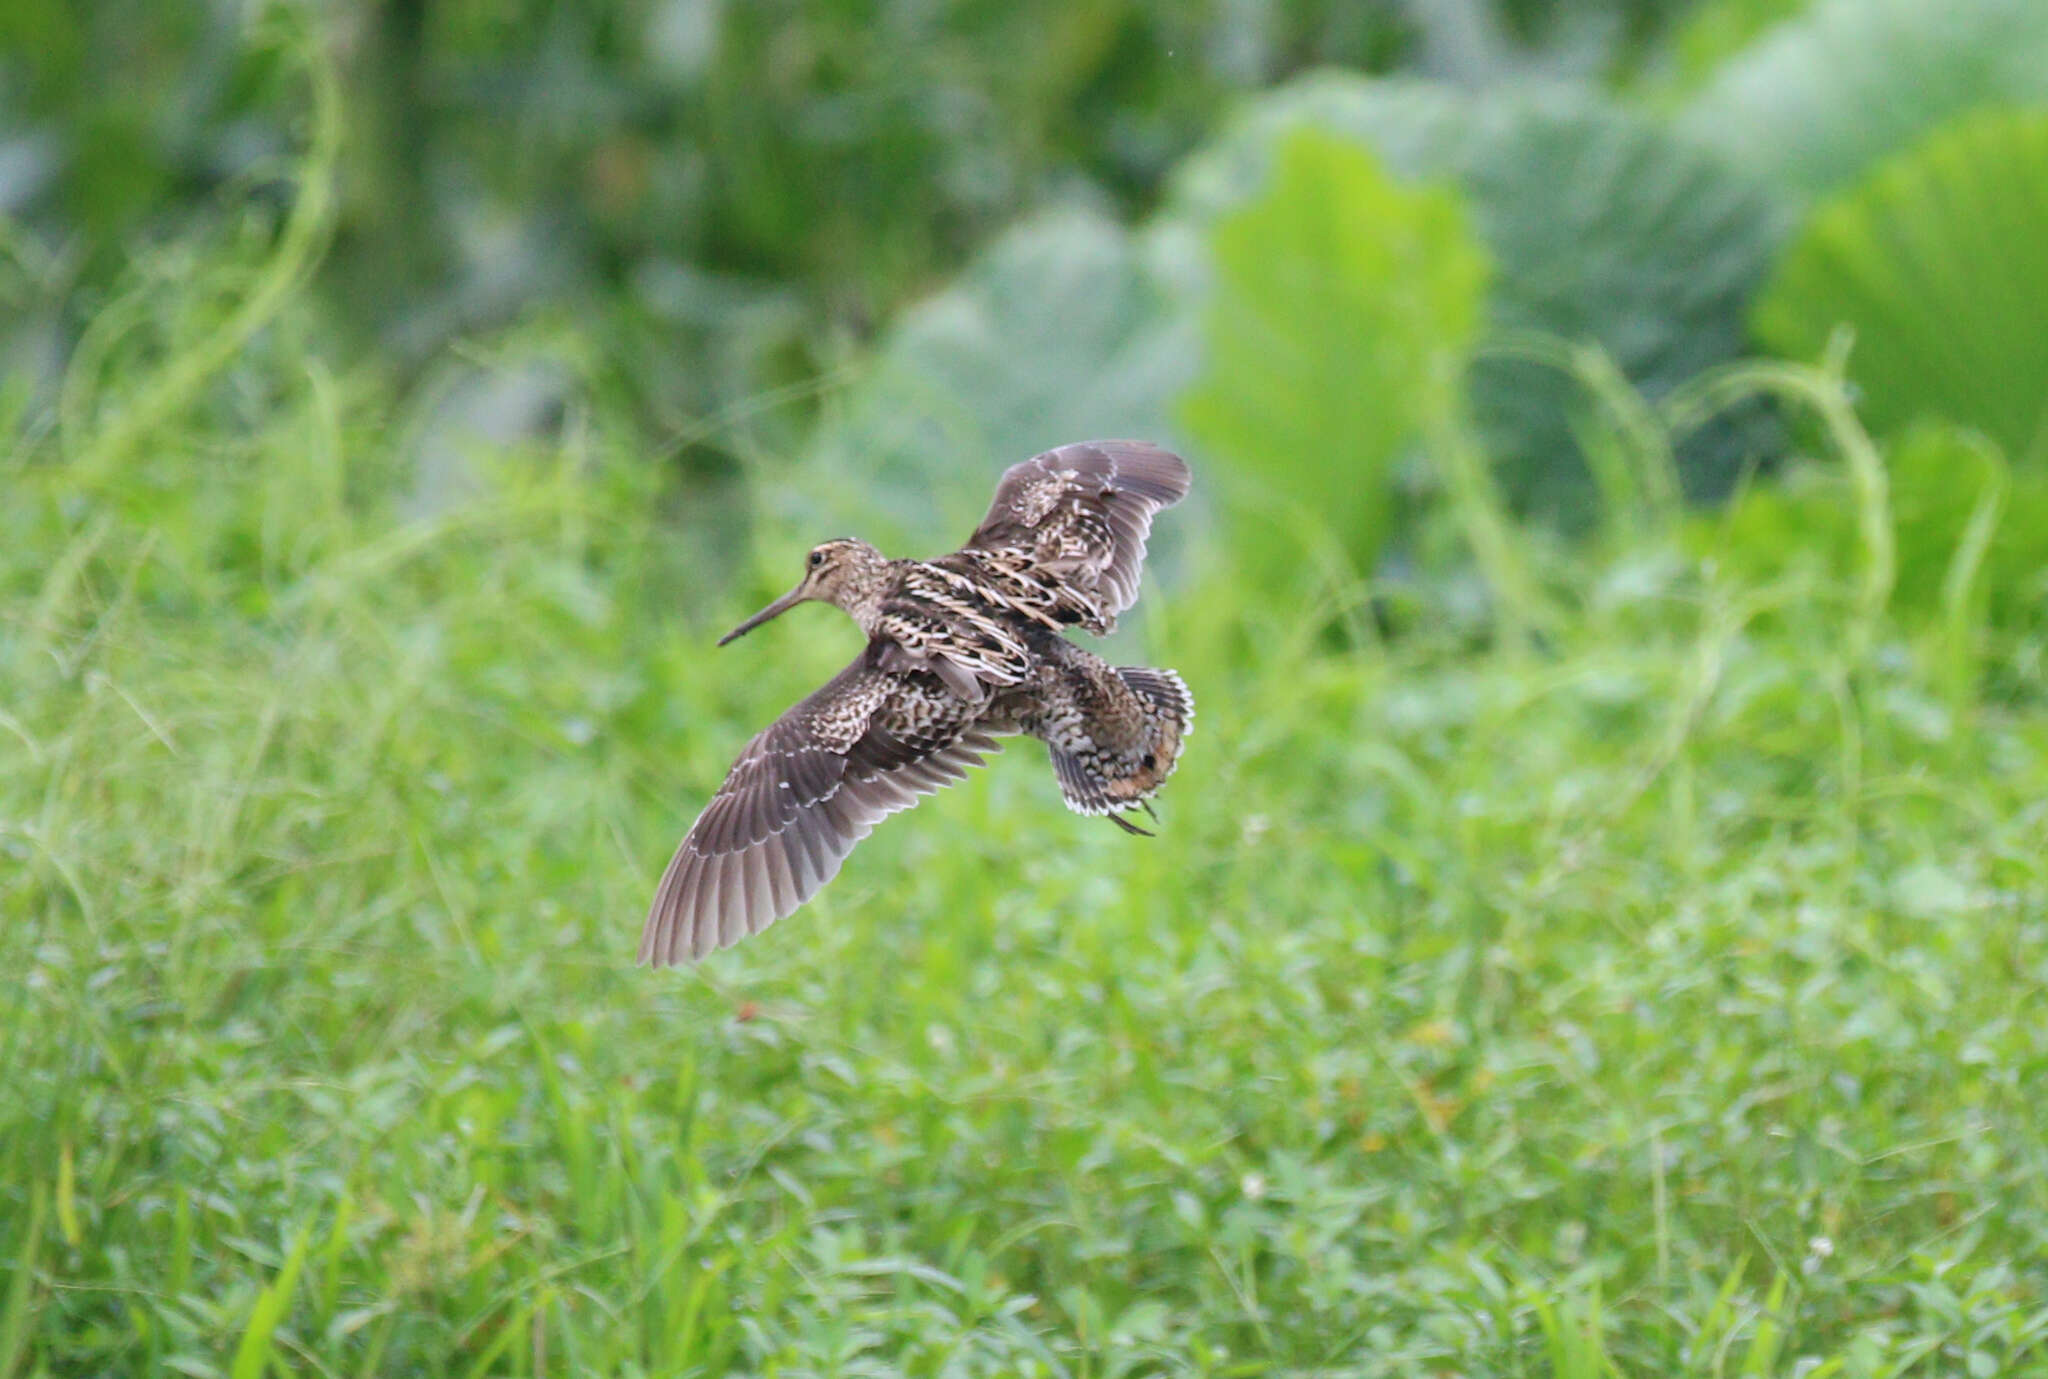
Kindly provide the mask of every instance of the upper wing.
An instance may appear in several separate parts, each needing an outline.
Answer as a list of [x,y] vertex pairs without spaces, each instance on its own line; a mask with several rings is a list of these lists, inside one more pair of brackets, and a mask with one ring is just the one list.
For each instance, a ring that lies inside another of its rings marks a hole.
[[1017,554],[1050,574],[1079,582],[1093,594],[1106,622],[1135,603],[1153,513],[1179,502],[1190,489],[1190,473],[1180,457],[1146,442],[1100,441],[1065,445],[1010,467],[1000,480],[989,511],[966,548]]
[[638,961],[659,966],[698,958],[759,931],[801,906],[835,874],[852,848],[879,820],[965,775],[997,742],[972,727],[975,711],[929,676],[878,669],[866,654],[752,740],[682,842],[659,883],[643,932]]

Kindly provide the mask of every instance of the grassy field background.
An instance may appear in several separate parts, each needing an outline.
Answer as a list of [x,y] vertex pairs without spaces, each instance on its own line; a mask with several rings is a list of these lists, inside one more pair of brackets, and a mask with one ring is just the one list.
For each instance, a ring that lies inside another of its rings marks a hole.
[[[333,376],[295,348],[289,313],[264,334],[240,391],[180,394],[172,365],[133,360],[69,403],[64,434],[0,468],[0,1374],[1933,1375],[2048,1371],[2048,852],[2048,725],[2041,663],[1890,618],[1880,550],[1750,580],[1658,526],[1523,557],[1549,618],[1521,642],[1492,638],[1467,586],[1325,583],[1308,606],[1249,600],[1199,509],[1163,519],[1167,559],[1117,657],[1182,668],[1201,714],[1155,841],[1066,814],[1036,743],[879,831],[815,905],[696,971],[649,973],[630,964],[648,891],[676,838],[747,735],[852,654],[856,633],[813,608],[714,656],[712,636],[786,580],[811,530],[768,514],[759,560],[724,571],[704,535],[733,515],[684,506],[620,436],[573,416],[560,441],[502,453],[461,502],[420,513],[377,381]],[[966,473],[946,503],[971,515],[993,475]],[[1383,643],[1363,600],[1376,593],[1408,631]]]

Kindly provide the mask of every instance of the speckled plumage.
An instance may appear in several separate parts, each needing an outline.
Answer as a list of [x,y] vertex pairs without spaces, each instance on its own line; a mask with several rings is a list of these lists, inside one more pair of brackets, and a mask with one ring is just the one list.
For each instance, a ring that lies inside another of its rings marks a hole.
[[1141,442],[1109,441],[1067,445],[1011,467],[1001,478],[987,515],[962,549],[930,561],[889,560],[864,542],[837,539],[811,551],[802,583],[720,640],[722,645],[804,600],[829,601],[849,613],[870,639],[857,660],[752,740],[678,848],[660,882],[643,933],[639,959],[659,965],[695,959],[758,931],[807,902],[881,818],[964,776],[1007,734],[1026,733],[1047,742],[1063,797],[1079,813],[1108,815],[1128,831],[1140,832],[1118,813],[1145,804],[1173,771],[1193,718],[1192,696],[1172,670],[1113,666],[1058,634],[1072,626],[1104,634],[1135,601],[1152,515],[1186,496],[1190,475],[1178,456]]
[[1157,792],[1177,763],[1183,738],[1190,732],[1194,713],[1192,695],[1177,673],[1165,669],[1112,666],[1098,656],[1059,637],[1045,637],[1038,645],[1040,658],[1032,681],[1000,695],[977,725],[985,732],[1019,731],[1046,742],[1064,798],[1073,810],[1088,815],[1109,815],[1138,806]]

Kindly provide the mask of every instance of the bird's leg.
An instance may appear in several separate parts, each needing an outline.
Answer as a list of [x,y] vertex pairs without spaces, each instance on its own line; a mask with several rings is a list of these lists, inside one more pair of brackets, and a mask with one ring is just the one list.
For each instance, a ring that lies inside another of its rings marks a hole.
[[1135,825],[1129,822],[1118,814],[1111,813],[1103,816],[1122,830],[1129,834],[1146,837],[1152,837],[1157,836],[1150,831]]
[[1153,807],[1148,800],[1140,800],[1139,805],[1155,822],[1159,822],[1159,817]]

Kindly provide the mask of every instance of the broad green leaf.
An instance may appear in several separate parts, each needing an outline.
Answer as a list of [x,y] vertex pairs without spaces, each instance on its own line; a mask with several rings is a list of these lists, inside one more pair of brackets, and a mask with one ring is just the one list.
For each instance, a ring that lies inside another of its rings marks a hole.
[[[1653,399],[1742,350],[1748,302],[1783,234],[1772,204],[1753,184],[1650,122],[1588,95],[1559,92],[1480,97],[1444,86],[1319,74],[1280,89],[1253,105],[1243,119],[1183,169],[1169,213],[1203,223],[1254,193],[1278,143],[1294,130],[1314,127],[1370,148],[1404,178],[1451,178],[1466,192],[1475,227],[1496,264],[1487,322],[1498,331],[1529,331],[1602,346],[1634,385]],[[1591,500],[1570,424],[1583,395],[1575,383],[1544,366],[1485,356],[1470,371],[1472,406],[1505,483],[1525,506],[1571,515]],[[1678,457],[1694,492],[1722,492],[1760,441],[1753,411],[1692,440]]]
[[1765,178],[1783,194],[1801,202],[1825,194],[1959,113],[1987,103],[2048,98],[2048,5],[2038,0],[1817,0],[1808,13],[1773,30],[1725,64],[1692,102],[1680,120],[1683,131]]
[[1070,210],[1027,223],[1004,236],[945,291],[905,314],[884,336],[868,373],[850,388],[820,432],[815,451],[824,483],[843,482],[847,492],[820,495],[823,518],[891,511],[925,537],[977,519],[987,485],[952,483],[954,474],[991,475],[995,469],[1061,443],[1103,436],[1171,441],[1167,403],[1195,373],[1196,326],[1186,301],[1155,268],[1148,245],[1103,216]]
[[1435,408],[1449,407],[1479,324],[1487,266],[1453,190],[1399,186],[1361,147],[1314,131],[1299,131],[1282,146],[1270,184],[1260,197],[1218,218],[1210,235],[1215,281],[1207,313],[1205,373],[1180,408],[1189,430],[1244,481],[1237,495],[1261,515],[1327,522],[1359,566],[1370,567],[1385,539],[1395,457]]
[[2048,463],[2048,338],[2040,317],[2048,296],[2048,112],[1989,112],[1968,118],[1882,166],[1861,184],[1819,208],[1796,241],[1756,309],[1755,332],[1769,349],[1794,357],[1817,355],[1840,325],[1856,332],[1848,373],[1863,391],[1862,409],[1875,432],[1893,431],[1922,416],[1936,416],[1980,429],[1996,440],[2022,469]]

